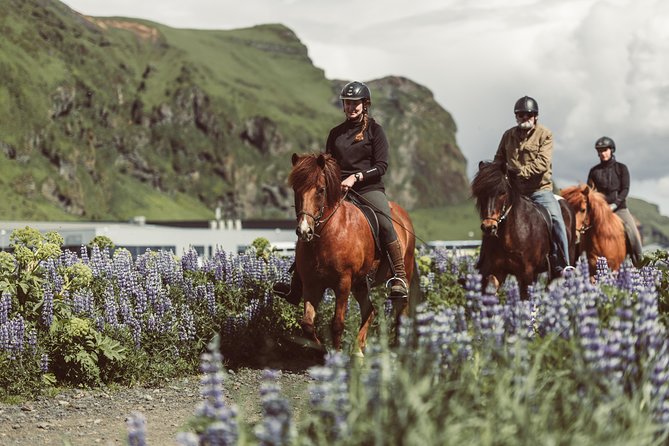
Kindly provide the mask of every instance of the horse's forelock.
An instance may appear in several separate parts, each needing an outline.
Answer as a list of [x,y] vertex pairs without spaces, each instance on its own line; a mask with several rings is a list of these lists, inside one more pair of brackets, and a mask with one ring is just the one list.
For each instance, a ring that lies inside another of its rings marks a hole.
[[[321,174],[321,169],[318,163],[318,154],[302,155],[294,166],[288,178],[288,183],[296,192],[301,193],[312,188],[317,184]],[[325,165],[323,169],[325,176],[327,205],[332,206],[339,200],[341,192],[340,177],[340,170],[335,159],[330,154],[323,154]]]
[[501,194],[511,192],[511,189],[509,180],[501,169],[499,164],[495,163],[487,163],[482,165],[472,181],[471,186],[472,195],[476,200],[477,206],[480,210],[482,203]]

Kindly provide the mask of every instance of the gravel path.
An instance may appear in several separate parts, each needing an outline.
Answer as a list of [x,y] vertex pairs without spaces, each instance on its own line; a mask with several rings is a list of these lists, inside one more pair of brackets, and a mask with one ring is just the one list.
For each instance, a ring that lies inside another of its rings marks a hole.
[[[175,436],[193,416],[197,405],[201,400],[199,375],[170,381],[160,388],[128,388],[93,390],[67,390],[53,397],[42,397],[16,405],[0,404],[0,445],[59,445],[127,445],[126,419],[132,412],[140,412],[147,418],[147,443],[151,446],[176,445]],[[262,418],[259,392],[262,370],[246,368],[229,373],[225,381],[225,395],[237,405],[241,419],[247,423],[256,423]],[[280,381],[282,392],[293,407],[293,416],[297,422],[308,404],[308,377],[306,372],[283,372]]]

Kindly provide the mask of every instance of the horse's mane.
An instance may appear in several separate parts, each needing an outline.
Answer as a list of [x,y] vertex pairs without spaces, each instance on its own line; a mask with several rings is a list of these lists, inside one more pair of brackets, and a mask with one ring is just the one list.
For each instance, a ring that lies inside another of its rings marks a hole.
[[590,223],[597,233],[598,236],[603,238],[616,237],[624,230],[621,220],[614,215],[608,204],[604,195],[587,185],[577,185],[562,190],[561,194],[572,206],[577,205],[583,201],[587,200]]
[[471,184],[472,195],[476,200],[476,206],[480,212],[481,206],[489,199],[504,193],[511,193],[511,201],[514,202],[517,196],[510,180],[506,174],[502,169],[502,164],[494,162],[483,162],[479,164],[479,170],[476,174]]
[[[325,176],[326,200],[326,207],[333,207],[339,200],[341,196],[341,172],[336,160],[329,154],[321,153],[319,154],[308,154],[300,156],[298,160],[295,164],[288,178],[288,183],[297,193],[302,193],[316,186],[322,171]],[[321,156],[324,162],[324,169],[319,168],[319,160]]]

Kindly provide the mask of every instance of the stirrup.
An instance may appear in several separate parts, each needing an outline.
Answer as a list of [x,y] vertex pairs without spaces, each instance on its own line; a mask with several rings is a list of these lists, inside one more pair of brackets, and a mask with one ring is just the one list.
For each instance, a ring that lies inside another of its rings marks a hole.
[[[406,282],[404,279],[397,277],[391,277],[386,283],[386,287],[390,287],[391,290],[389,294],[389,299],[401,299],[405,300],[408,299],[408,287]],[[401,283],[401,285],[389,285],[393,281],[397,281]],[[401,287],[400,286],[403,287],[403,290],[396,289]],[[397,288],[393,291],[393,287]]]
[[561,276],[564,277],[568,272],[568,274],[572,274],[577,269],[573,266],[569,265],[565,267],[564,267],[561,272]]

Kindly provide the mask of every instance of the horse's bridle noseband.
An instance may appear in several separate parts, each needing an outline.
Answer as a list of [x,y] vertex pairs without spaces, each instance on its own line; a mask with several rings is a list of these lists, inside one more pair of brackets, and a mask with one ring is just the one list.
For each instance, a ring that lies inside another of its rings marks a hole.
[[485,217],[481,219],[482,223],[487,220],[491,220],[497,223],[498,226],[506,219],[513,205],[514,204],[512,204],[507,207],[507,203],[505,200],[501,213],[502,214],[499,218],[499,219],[492,217]]
[[[320,226],[324,226],[335,213],[345,199],[348,193],[348,189],[337,203],[337,204],[333,210],[328,216],[323,219],[325,205],[320,207],[318,213],[314,215],[308,212],[302,210],[296,213],[296,219],[299,220],[300,216],[304,215],[313,219],[314,221],[314,230]],[[314,237],[320,237],[320,235],[314,232]],[[324,202],[327,202],[327,197],[324,197]]]

